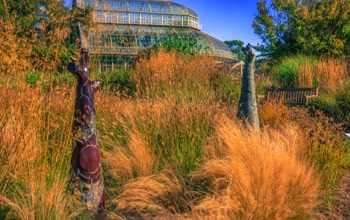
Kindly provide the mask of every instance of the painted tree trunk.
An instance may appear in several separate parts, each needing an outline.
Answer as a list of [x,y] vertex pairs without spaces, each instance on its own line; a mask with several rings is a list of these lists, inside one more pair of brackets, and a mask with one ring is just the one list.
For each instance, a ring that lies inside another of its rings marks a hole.
[[73,145],[71,161],[71,190],[74,196],[85,205],[89,209],[95,209],[99,212],[103,212],[106,206],[106,194],[103,183],[102,170],[100,162],[100,150],[98,146],[98,142],[96,126],[94,99],[94,94],[98,89],[100,85],[100,81],[94,81],[90,80],[89,60],[89,54],[87,50],[83,48],[81,51],[82,57],[79,64],[77,64],[75,59],[72,58],[72,62],[68,64],[67,68],[77,79],[76,95],[74,111],[73,134]]
[[260,130],[259,123],[257,104],[256,95],[256,91],[254,77],[254,64],[256,57],[254,53],[250,44],[246,45],[248,46],[242,48],[242,50],[245,54],[245,63],[242,78],[242,82],[241,93],[240,97],[239,102],[237,117],[245,122],[248,122],[252,127],[254,129],[258,131]]

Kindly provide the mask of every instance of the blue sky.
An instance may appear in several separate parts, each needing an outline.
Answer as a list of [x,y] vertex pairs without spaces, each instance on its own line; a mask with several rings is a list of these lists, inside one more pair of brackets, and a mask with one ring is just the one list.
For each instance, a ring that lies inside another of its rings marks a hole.
[[173,1],[186,6],[194,10],[198,14],[199,20],[203,27],[202,31],[223,41],[226,40],[242,40],[245,44],[250,43],[254,45],[261,42],[257,35],[255,35],[252,26],[253,21],[257,11],[256,0],[173,0]]
[[[254,33],[252,25],[254,17],[257,13],[256,0],[171,0],[173,1],[193,9],[199,16],[199,20],[203,27],[202,31],[223,41],[226,40],[242,40],[245,44],[250,43],[255,45],[261,42],[259,38]],[[66,4],[70,4],[71,0],[64,0]]]

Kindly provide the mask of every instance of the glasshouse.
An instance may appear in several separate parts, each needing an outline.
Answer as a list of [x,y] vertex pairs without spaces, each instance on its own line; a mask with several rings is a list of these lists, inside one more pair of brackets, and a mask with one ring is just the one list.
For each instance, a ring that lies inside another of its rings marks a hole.
[[207,52],[211,55],[223,60],[235,60],[236,56],[231,51],[227,45],[221,41],[202,32],[197,15],[193,10],[169,0],[75,0],[72,5],[80,8],[91,7],[93,10],[93,25],[89,30],[79,25],[81,36],[82,44],[89,49],[91,55],[97,62],[101,72],[112,70],[117,67],[129,65],[141,50],[148,48],[170,35],[174,34],[179,34],[185,38],[195,38],[202,49],[202,53]]

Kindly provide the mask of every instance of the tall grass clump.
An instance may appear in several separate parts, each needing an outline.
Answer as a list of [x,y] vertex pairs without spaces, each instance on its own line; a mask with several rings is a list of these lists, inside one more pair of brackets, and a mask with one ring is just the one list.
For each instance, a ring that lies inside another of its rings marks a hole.
[[297,55],[282,59],[281,63],[276,66],[274,72],[274,77],[277,82],[279,86],[292,88],[305,87],[312,87],[315,83],[314,74],[316,66],[317,59],[314,57],[310,57],[302,55]]
[[116,211],[126,216],[137,216],[141,218],[160,217],[165,219],[169,218],[212,219],[275,219],[308,218],[316,214],[315,209],[319,203],[320,191],[320,182],[313,168],[304,156],[305,146],[299,130],[291,126],[285,129],[288,133],[273,131],[266,131],[260,136],[252,131],[245,130],[234,124],[228,119],[222,119],[216,126],[216,135],[218,142],[209,145],[207,149],[209,157],[197,170],[192,172],[192,183],[185,182],[180,178],[166,171],[160,174],[143,177],[133,180],[124,185],[121,192],[115,201],[118,205]]
[[[5,82],[1,87],[0,94],[0,103],[2,107],[0,111],[0,195],[1,217],[11,219],[15,218],[24,219],[70,219],[78,214],[70,204],[69,195],[66,188],[68,177],[71,142],[71,123],[72,115],[66,107],[72,105],[73,95],[73,90],[65,88],[58,90],[50,94],[44,91],[39,87],[33,88],[26,84],[24,80],[19,77],[16,80],[17,84],[15,89]],[[63,98],[68,96],[68,100]]]
[[137,88],[140,94],[157,95],[163,95],[171,93],[175,90],[179,91],[180,90],[188,92],[198,92],[202,89],[206,89],[205,87],[210,85],[210,78],[214,70],[214,65],[213,60],[209,57],[204,55],[202,56],[197,56],[193,58],[186,58],[185,55],[175,52],[170,52],[160,51],[157,53],[153,53],[149,59],[141,59],[136,65],[131,78],[136,82]]
[[348,167],[349,150],[346,146],[346,141],[344,135],[344,130],[341,124],[336,123],[321,112],[317,110],[312,110],[297,108],[289,108],[279,103],[265,103],[261,105],[259,113],[261,117],[260,118],[263,129],[283,129],[286,124],[293,124],[301,129],[306,148],[305,154],[314,165],[317,172],[322,179],[322,187],[325,192],[323,198],[326,205],[332,200],[334,199],[334,189]]
[[[159,51],[137,61],[133,69],[114,73],[103,78],[105,84],[95,96],[97,126],[102,158],[104,179],[108,195],[108,218],[118,219],[269,219],[311,218],[315,216],[315,209],[325,196],[320,191],[320,184],[326,191],[334,186],[341,173],[344,164],[340,162],[344,157],[343,140],[338,139],[339,130],[333,129],[330,122],[324,122],[326,117],[277,105],[266,103],[261,106],[262,133],[258,134],[244,128],[234,121],[236,114],[235,101],[239,84],[220,72],[211,57],[205,55],[189,56],[173,52]],[[61,219],[84,218],[79,214],[83,211],[76,207],[66,189],[69,173],[72,137],[71,130],[75,92],[75,80],[73,76],[40,71],[34,69],[20,74],[3,74],[0,78],[0,160],[0,218],[15,219]],[[94,73],[93,79],[99,79],[101,75]]]
[[298,129],[291,126],[286,127],[281,131],[266,131],[260,135],[251,131],[243,130],[238,126],[224,119],[218,126],[217,133],[221,145],[219,150],[223,158],[214,158],[206,162],[200,170],[194,172],[194,178],[208,181],[210,189],[208,195],[193,209],[208,219],[280,219],[309,218],[315,214],[315,209],[319,203],[320,189],[320,181],[308,159],[304,157],[305,145],[303,141],[302,134]]
[[[107,144],[113,144],[113,135],[119,133],[125,141],[114,146],[110,151],[105,154],[108,158],[107,160],[114,163],[109,166],[121,169],[113,171],[118,179],[122,181],[128,180],[135,177],[145,176],[168,169],[173,170],[174,173],[186,176],[190,171],[197,169],[203,159],[203,150],[202,146],[206,144],[209,138],[212,136],[214,123],[216,116],[220,110],[216,110],[212,105],[204,100],[198,100],[190,102],[179,101],[168,99],[159,99],[149,102],[139,100],[134,102],[120,101],[122,108],[115,108],[112,114],[111,119],[103,123],[110,123],[110,121],[119,126],[112,135],[108,133],[100,138]],[[113,160],[114,156],[124,160]]]
[[328,59],[324,59],[320,60],[317,64],[317,82],[319,86],[323,89],[323,91],[327,93],[336,92],[342,89],[346,84],[349,81],[350,73],[348,70],[348,65],[346,61],[347,60],[335,59],[330,58]]
[[305,87],[313,87],[318,86],[322,92],[329,93],[335,92],[341,88],[345,84],[349,77],[349,74],[347,68],[347,63],[345,60],[332,58],[325,58],[317,59],[316,57],[300,55],[295,56],[287,57],[282,60],[279,64],[277,64],[273,72],[273,78],[277,81],[278,86],[294,88]]
[[171,52],[162,51],[152,53],[150,57],[141,59],[136,63],[135,68],[131,73],[131,80],[135,83],[137,94],[141,97],[145,98],[174,96],[180,99],[184,99],[189,100],[198,98],[209,99],[214,99],[219,102],[228,100],[238,96],[239,90],[239,83],[233,82],[231,78],[223,74],[218,74],[218,69],[216,68],[214,58],[207,55],[198,55],[194,57],[190,57],[175,51]]

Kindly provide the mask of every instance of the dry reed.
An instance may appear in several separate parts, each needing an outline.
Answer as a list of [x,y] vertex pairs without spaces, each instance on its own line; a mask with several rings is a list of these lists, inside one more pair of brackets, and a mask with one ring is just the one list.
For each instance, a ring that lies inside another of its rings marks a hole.
[[201,92],[201,88],[210,87],[210,80],[215,72],[215,67],[213,58],[205,55],[199,55],[193,58],[189,58],[175,52],[168,53],[164,51],[160,51],[159,53],[151,55],[150,59],[144,58],[137,62],[135,69],[132,73],[131,77],[136,83],[138,90],[147,95],[154,93],[162,94],[163,93],[173,93],[173,90],[184,90],[189,89],[193,92]]
[[349,78],[349,73],[347,69],[347,63],[345,60],[335,59],[327,59],[325,60],[321,60],[321,61],[317,63],[318,83],[326,92],[335,91],[339,91],[337,90],[341,89],[344,84]]
[[182,182],[175,176],[166,172],[158,175],[144,177],[130,181],[123,186],[120,194],[115,201],[117,205],[116,212],[130,218],[161,219],[270,219],[309,218],[315,215],[320,196],[320,182],[308,160],[304,156],[305,147],[299,130],[291,126],[285,127],[285,132],[267,131],[260,136],[250,131],[245,130],[234,124],[229,119],[225,119],[218,124],[217,134],[219,139],[220,146],[213,145],[209,146],[220,152],[221,157],[214,157],[205,162],[198,171],[192,172],[194,184],[207,185],[206,191],[196,191],[189,187],[186,182]]
[[207,161],[202,168],[194,173],[194,178],[210,182],[210,189],[208,195],[194,208],[194,212],[199,212],[201,217],[213,219],[286,219],[311,216],[315,213],[315,209],[319,203],[320,182],[308,161],[303,155],[304,147],[302,135],[295,127],[286,127],[282,132],[268,131],[260,135],[250,131],[242,130],[227,119],[219,123],[218,135],[222,143],[225,157]]
[[[301,132],[289,121],[297,121],[290,114],[279,106],[262,106],[267,126],[259,136],[234,124],[235,110],[218,100],[212,85],[212,77],[215,76],[208,57],[186,58],[176,54],[164,54],[154,59],[141,61],[132,74],[132,78],[137,82],[139,93],[129,98],[115,96],[102,89],[96,96],[98,128],[103,159],[106,184],[112,211],[108,217],[118,219],[142,218],[149,219],[269,219],[308,218],[314,216],[320,195],[320,181],[306,156],[313,152],[319,156],[316,143],[309,150],[310,141],[306,136],[310,131],[303,127]],[[71,148],[71,130],[74,90],[71,86],[63,85],[53,86],[48,76],[42,75],[36,85],[31,87],[25,81],[25,76],[7,77],[0,86],[0,136],[0,191],[0,205],[10,207],[5,217],[10,218],[39,219],[70,219],[77,215],[79,211],[72,207],[66,188]],[[335,146],[339,142],[324,142],[332,130],[325,135],[317,130],[323,144],[319,149],[324,149],[323,156],[332,148],[327,145]],[[293,114],[297,118],[301,114]],[[323,128],[321,123],[317,128]],[[307,129],[313,129],[311,125]]]
[[0,103],[2,107],[0,110],[0,132],[1,136],[0,141],[0,179],[0,205],[11,207],[11,211],[7,215],[8,218],[33,219],[67,219],[72,218],[79,213],[70,208],[70,200],[65,186],[68,180],[69,156],[71,141],[70,135],[71,131],[71,115],[66,106],[72,105],[72,99],[69,98],[65,100],[64,97],[72,97],[72,90],[58,90],[51,94],[45,93],[39,88],[31,88],[22,82],[18,76],[16,88],[12,88],[7,84],[3,85],[0,94]]
[[324,91],[328,93],[332,91],[336,91],[340,89],[349,78],[349,74],[347,70],[347,64],[346,60],[330,58],[326,59],[322,59],[319,61],[315,61],[311,62],[311,61],[307,59],[300,65],[299,76],[299,87],[312,87],[316,85],[320,87]]

